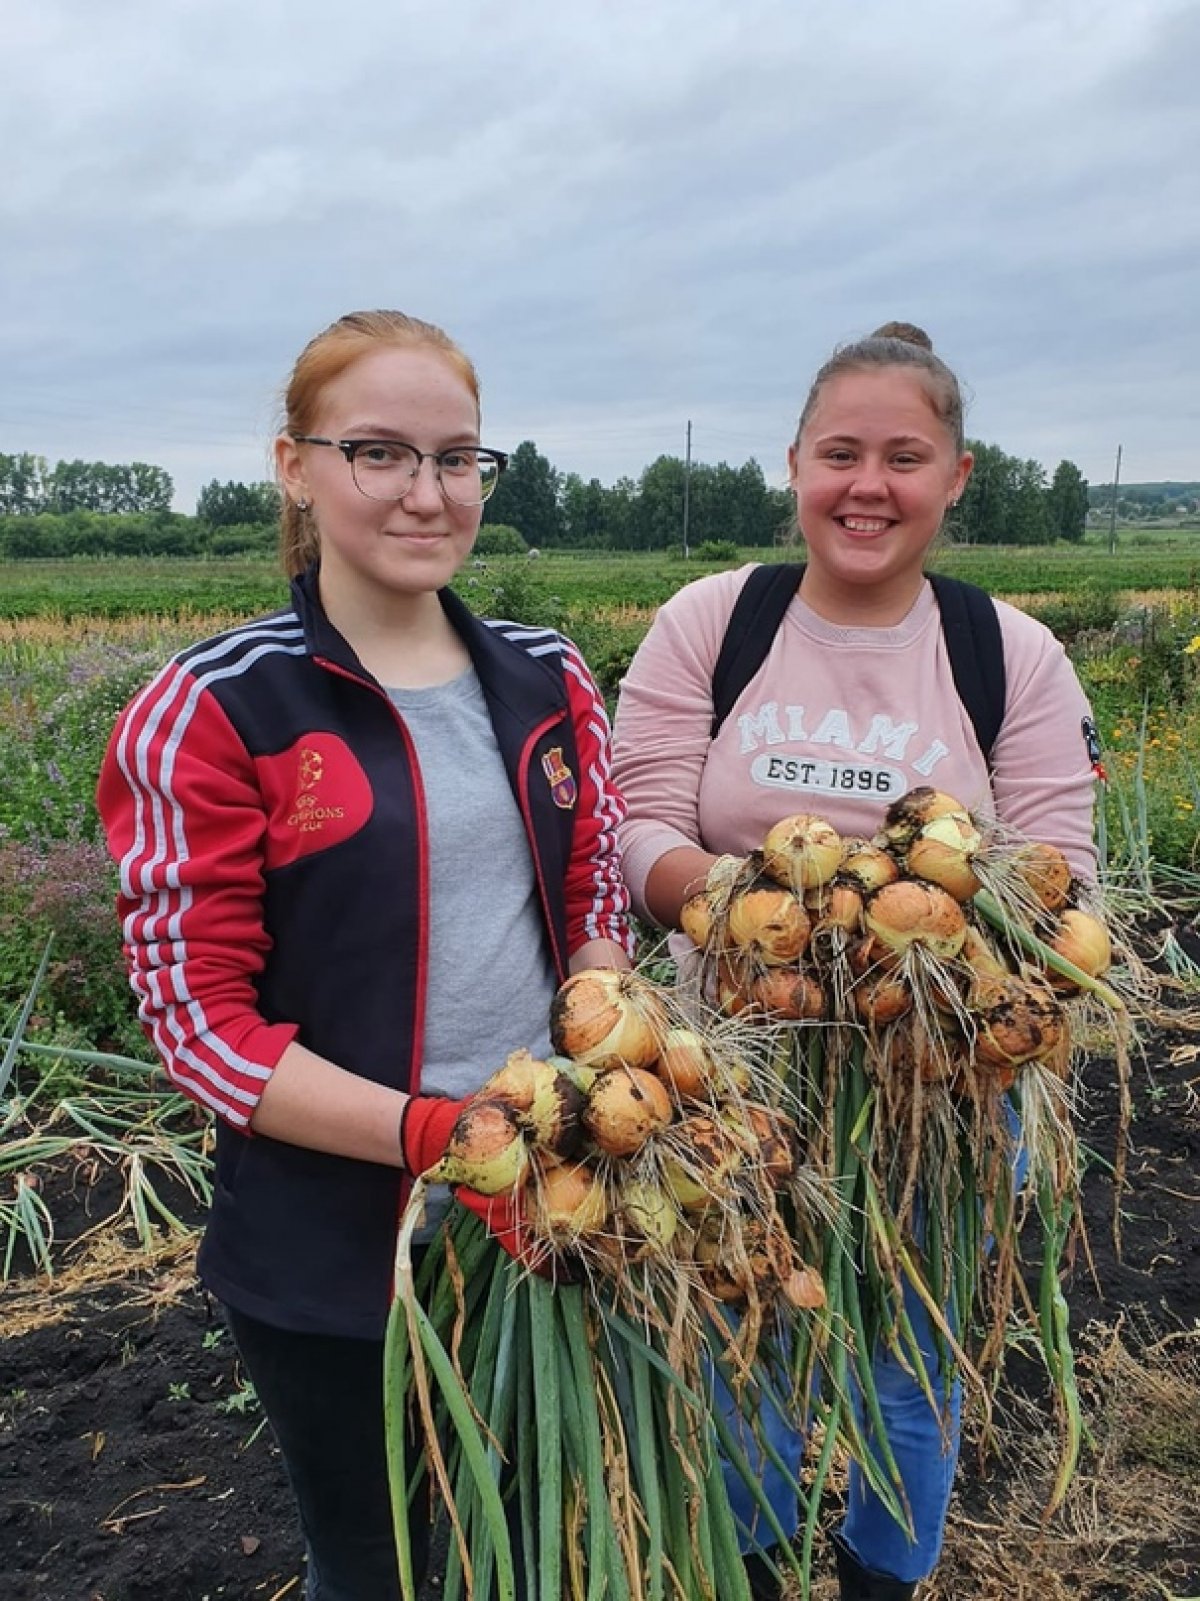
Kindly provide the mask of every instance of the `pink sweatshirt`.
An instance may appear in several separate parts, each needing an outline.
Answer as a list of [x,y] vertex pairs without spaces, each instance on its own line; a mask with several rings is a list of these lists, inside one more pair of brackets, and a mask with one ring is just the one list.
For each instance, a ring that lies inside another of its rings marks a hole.
[[621,834],[625,875],[636,909],[645,917],[645,881],[659,857],[684,844],[741,855],[760,844],[772,823],[794,812],[823,815],[843,834],[872,835],[890,803],[910,788],[929,784],[960,799],[977,815],[995,815],[1024,836],[1058,845],[1079,875],[1094,879],[1093,776],[1080,725],[1090,708],[1062,646],[1043,625],[1002,601],[996,603],[1004,640],[1007,692],[1005,719],[994,748],[992,783],[967,713],[956,692],[933,590],[927,583],[907,617],[895,627],[841,627],[822,620],[796,595],[764,661],[712,741],[712,672],[734,601],[752,568],[745,567],[692,581],[661,607],[622,684],[614,731],[614,777],[629,806]]

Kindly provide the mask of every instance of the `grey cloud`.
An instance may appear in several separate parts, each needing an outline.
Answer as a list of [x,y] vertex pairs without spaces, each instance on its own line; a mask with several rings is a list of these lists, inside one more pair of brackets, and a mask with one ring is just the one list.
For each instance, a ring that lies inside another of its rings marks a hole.
[[397,304],[445,323],[479,361],[496,444],[534,436],[561,467],[611,479],[681,445],[689,415],[702,453],[737,460],[754,453],[775,476],[810,373],[834,344],[896,314],[923,321],[975,391],[974,426],[1008,450],[1079,460],[1091,477],[1121,427],[1159,475],[1200,476],[1188,375],[1200,365],[1194,308],[1200,117],[1182,62],[1196,60],[1197,13],[1167,0],[1067,0],[1052,9],[1014,0],[968,11],[953,0],[838,3],[588,0],[567,8],[536,0],[501,11],[478,0],[394,7],[362,26],[309,0],[244,8],[219,0],[170,8],[123,0],[86,25],[64,4],[21,19],[8,42],[14,92],[0,99],[0,140],[24,153],[0,194],[7,247],[0,265],[0,447],[124,457],[123,434],[175,472],[184,506],[207,477],[243,476],[262,457],[286,367],[308,335],[354,304]]

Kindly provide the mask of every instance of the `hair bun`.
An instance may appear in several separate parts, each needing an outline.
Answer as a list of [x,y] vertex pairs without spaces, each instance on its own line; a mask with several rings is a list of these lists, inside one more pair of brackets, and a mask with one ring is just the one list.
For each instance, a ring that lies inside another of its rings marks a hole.
[[874,339],[892,339],[911,344],[932,352],[933,344],[927,333],[920,327],[911,323],[902,321],[889,321],[873,331],[870,337]]

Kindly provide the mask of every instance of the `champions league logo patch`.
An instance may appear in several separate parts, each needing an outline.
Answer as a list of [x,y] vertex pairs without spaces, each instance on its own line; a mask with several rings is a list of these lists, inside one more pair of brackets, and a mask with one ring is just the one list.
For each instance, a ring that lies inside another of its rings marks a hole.
[[577,785],[574,777],[564,761],[562,747],[554,747],[541,757],[541,763],[550,785],[551,795],[554,802],[560,809],[572,809],[575,805],[577,797]]

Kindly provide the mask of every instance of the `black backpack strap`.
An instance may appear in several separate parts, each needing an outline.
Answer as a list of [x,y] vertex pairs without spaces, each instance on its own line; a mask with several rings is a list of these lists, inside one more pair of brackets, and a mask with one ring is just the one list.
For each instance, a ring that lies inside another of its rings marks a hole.
[[[968,713],[983,755],[990,765],[992,749],[1003,722],[1006,703],[1006,673],[1001,628],[992,596],[977,586],[939,574],[930,574],[957,693]],[[734,604],[712,677],[713,717],[710,736],[714,738],[741,693],[761,665],[804,574],[804,564],[762,564],[752,572]]]
[[929,576],[940,610],[942,627],[958,696],[967,710],[984,757],[991,766],[992,750],[1004,719],[1006,700],[1006,675],[1002,634],[998,615],[991,596],[977,586],[936,573]]
[[760,565],[751,572],[732,609],[712,676],[713,717],[710,736],[714,738],[742,691],[762,664],[804,573],[804,564],[769,563]]

